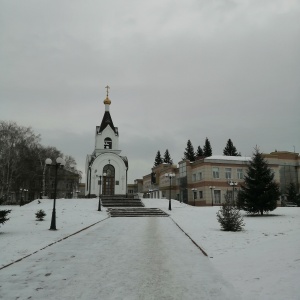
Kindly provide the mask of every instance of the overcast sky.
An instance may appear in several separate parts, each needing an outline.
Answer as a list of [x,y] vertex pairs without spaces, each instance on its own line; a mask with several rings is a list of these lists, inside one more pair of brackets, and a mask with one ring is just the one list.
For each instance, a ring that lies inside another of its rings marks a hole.
[[163,154],[168,149],[175,164],[182,159],[188,138],[194,147],[203,146],[206,136],[210,140],[214,155],[221,155],[229,137],[243,156],[251,156],[256,144],[263,153],[279,150],[300,152],[300,1],[294,0],[137,0],[87,0],[83,1],[71,0],[0,0],[0,120],[14,121],[23,126],[31,126],[35,132],[41,134],[43,146],[50,145],[75,158],[79,169],[84,172],[86,155],[93,153],[95,126],[100,125],[104,113],[105,85],[110,85],[111,115],[115,126],[119,127],[121,155],[127,156],[129,161],[129,183],[150,172],[158,149]]

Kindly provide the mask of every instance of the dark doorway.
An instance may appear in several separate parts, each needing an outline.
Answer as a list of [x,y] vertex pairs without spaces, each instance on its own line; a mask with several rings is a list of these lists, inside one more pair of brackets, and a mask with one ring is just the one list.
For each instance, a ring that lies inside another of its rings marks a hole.
[[102,194],[105,195],[114,195],[115,189],[115,169],[112,165],[108,164],[103,169],[103,173],[106,173],[106,176],[103,176],[103,189]]

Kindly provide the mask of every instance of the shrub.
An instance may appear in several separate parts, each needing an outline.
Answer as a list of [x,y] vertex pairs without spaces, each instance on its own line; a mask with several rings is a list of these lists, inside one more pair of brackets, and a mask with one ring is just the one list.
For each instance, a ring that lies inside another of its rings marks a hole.
[[41,209],[39,210],[35,213],[36,217],[39,221],[42,221],[46,215],[46,212],[45,214],[44,210]]
[[243,221],[243,219],[238,208],[232,203],[228,194],[225,194],[225,201],[222,205],[221,209],[217,212],[217,217],[219,224],[220,222],[221,228],[225,231],[241,231],[243,226],[245,225]]
[[9,220],[10,219],[6,216],[12,211],[10,210],[0,210],[0,225],[3,225],[5,222]]

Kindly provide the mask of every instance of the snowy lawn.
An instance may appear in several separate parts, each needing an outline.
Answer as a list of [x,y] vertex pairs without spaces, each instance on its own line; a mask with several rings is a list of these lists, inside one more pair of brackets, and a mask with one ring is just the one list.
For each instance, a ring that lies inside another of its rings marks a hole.
[[[215,216],[220,207],[193,207],[172,200],[172,212],[168,211],[168,200],[162,199],[142,199],[146,207],[158,207],[170,214],[172,219],[207,253],[209,258],[214,265],[245,299],[263,300],[268,299],[300,299],[300,289],[298,282],[300,275],[300,208],[277,208],[270,216],[256,217],[244,217],[245,225],[243,232],[222,232]],[[53,201],[44,199],[39,205],[37,200],[24,206],[1,206],[0,209],[12,209],[9,222],[0,227],[0,268],[14,261],[32,253],[52,243],[60,240],[107,217],[105,209],[101,213],[97,211],[98,199],[58,199],[56,207],[57,218],[56,223],[57,231],[49,231]],[[40,209],[44,209],[47,215],[44,221],[35,221],[35,212]],[[5,267],[0,272],[5,272]]]

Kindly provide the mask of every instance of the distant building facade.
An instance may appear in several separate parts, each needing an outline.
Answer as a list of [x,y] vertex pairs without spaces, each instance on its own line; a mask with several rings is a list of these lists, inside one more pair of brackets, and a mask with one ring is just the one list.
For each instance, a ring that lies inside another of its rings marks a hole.
[[[178,166],[163,164],[152,168],[152,172],[143,177],[143,195],[147,198],[169,198],[171,193],[171,198],[191,205],[202,206],[221,205],[225,200],[224,196],[227,192],[231,198],[235,199],[248,169],[248,165],[251,157],[227,156],[212,156],[210,157],[202,158],[192,162],[185,160],[179,162]],[[285,196],[287,188],[290,182],[294,182],[299,194],[299,179],[300,175],[299,167],[300,161],[299,154],[289,152],[280,151],[267,154],[263,154],[274,174],[274,180],[279,184],[282,196],[282,201]],[[176,177],[169,178],[164,175],[170,173],[174,173]],[[280,205],[280,200],[277,204]]]

